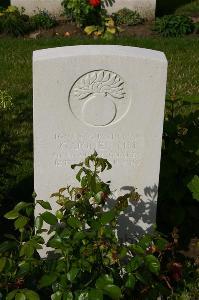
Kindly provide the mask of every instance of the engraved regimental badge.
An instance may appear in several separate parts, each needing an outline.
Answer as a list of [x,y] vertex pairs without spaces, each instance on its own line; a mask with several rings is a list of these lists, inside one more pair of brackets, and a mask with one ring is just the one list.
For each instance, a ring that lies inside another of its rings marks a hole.
[[107,126],[115,123],[119,121],[125,116],[128,111],[130,104],[129,98],[127,94],[127,88],[125,83],[123,79],[117,74],[113,72],[106,70],[97,70],[85,74],[78,79],[73,85],[70,91],[69,100],[69,105],[71,110],[75,117],[84,123],[88,125],[95,126]]

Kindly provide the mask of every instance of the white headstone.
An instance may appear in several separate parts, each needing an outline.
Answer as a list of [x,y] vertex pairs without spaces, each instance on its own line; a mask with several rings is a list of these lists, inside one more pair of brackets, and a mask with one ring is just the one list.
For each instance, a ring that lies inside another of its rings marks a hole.
[[11,0],[11,5],[18,7],[19,9],[23,7],[25,9],[25,13],[30,16],[35,14],[38,13],[38,10],[46,10],[51,14],[57,17],[61,17],[60,16],[63,12],[63,8],[61,4],[62,2],[62,0]]
[[[105,4],[107,4],[107,10],[110,14],[119,10],[125,7],[134,10],[138,11],[141,15],[143,17],[147,19],[154,19],[155,16],[156,0],[112,0],[112,5],[110,6],[108,0],[104,0]],[[31,15],[38,11],[38,9],[43,10],[48,10],[48,12],[56,16],[60,16],[63,12],[63,8],[61,4],[63,0],[11,0],[11,5],[16,6],[19,8],[24,7],[25,9],[25,13],[29,15]]]
[[[74,171],[70,168],[71,164],[78,163],[96,150],[99,155],[109,160],[114,168],[103,175],[103,179],[110,180],[115,197],[136,187],[142,199],[135,207],[130,207],[126,214],[121,217],[121,225],[120,236],[128,236],[145,233],[155,223],[157,195],[163,124],[167,70],[167,61],[164,54],[157,51],[121,46],[70,46],[66,47],[35,51],[33,57],[34,99],[34,186],[38,199],[49,199],[50,195],[68,184],[77,185],[74,175]],[[55,201],[51,199],[53,207]]]

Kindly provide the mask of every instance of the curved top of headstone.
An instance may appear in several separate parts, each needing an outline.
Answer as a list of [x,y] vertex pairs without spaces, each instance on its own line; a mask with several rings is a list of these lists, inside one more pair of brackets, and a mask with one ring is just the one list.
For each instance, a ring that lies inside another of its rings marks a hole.
[[159,51],[142,48],[136,47],[125,46],[117,45],[79,45],[77,46],[70,46],[51,48],[47,49],[37,50],[33,52],[33,57],[34,61],[49,59],[61,58],[62,57],[87,56],[99,55],[102,56],[117,56],[134,57],[142,59],[146,59],[162,61],[162,63],[168,64],[164,53]]

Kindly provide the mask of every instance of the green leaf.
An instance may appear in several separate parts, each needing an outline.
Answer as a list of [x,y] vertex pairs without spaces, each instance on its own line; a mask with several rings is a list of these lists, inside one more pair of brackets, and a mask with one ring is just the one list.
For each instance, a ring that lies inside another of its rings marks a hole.
[[96,289],[91,289],[88,294],[88,299],[91,300],[95,299],[96,300],[103,300],[103,294],[102,290]]
[[42,276],[39,282],[39,287],[41,288],[49,286],[57,279],[57,275],[54,273],[49,273],[51,274],[46,274]]
[[4,236],[9,239],[17,241],[16,237],[14,235],[10,234],[5,234]]
[[85,237],[85,233],[81,231],[77,232],[74,234],[74,235],[73,239],[76,240],[83,240]]
[[155,256],[151,255],[147,255],[145,258],[145,263],[150,272],[154,273],[154,274],[158,275],[160,271],[160,263],[159,261]]
[[162,238],[158,238],[155,242],[155,246],[157,247],[159,251],[161,251],[165,250],[166,246],[168,245],[168,241],[166,239]]
[[101,290],[101,289],[105,289],[103,288],[107,285],[113,284],[113,279],[110,275],[106,274],[101,276],[97,279],[96,283],[96,287]]
[[80,183],[81,180],[81,175],[83,171],[82,167],[77,174],[76,177],[76,178]]
[[40,300],[40,298],[38,294],[34,291],[30,290],[25,290],[24,292],[28,300]]
[[31,269],[31,266],[29,262],[27,263],[25,260],[21,262],[18,264],[19,269],[18,274],[18,276],[22,276],[22,277],[28,273]]
[[6,257],[1,257],[0,260],[0,272],[2,272],[5,266],[7,260]]
[[41,200],[37,200],[36,202],[40,204],[43,208],[48,210],[52,210],[52,208],[49,202]]
[[16,229],[20,229],[24,228],[27,223],[28,223],[29,220],[30,219],[24,216],[20,216],[14,223],[14,225]]
[[15,211],[19,211],[23,209],[33,205],[32,203],[23,202],[19,202],[14,208]]
[[37,230],[41,230],[43,225],[43,218],[41,216],[37,216],[35,220],[35,226]]
[[187,186],[192,193],[194,199],[198,201],[199,201],[199,176],[195,175],[191,181],[187,184]]
[[134,289],[136,281],[136,277],[134,275],[130,274],[127,279],[127,280],[125,284],[125,288],[126,287],[130,289]]
[[135,244],[131,244],[133,245],[129,245],[130,250],[137,254],[142,255],[146,254],[145,253],[144,249],[140,246]]
[[88,35],[90,35],[94,32],[98,30],[98,27],[93,25],[89,26],[86,26],[84,30],[84,32]]
[[89,174],[89,180],[91,189],[95,194],[96,192],[96,177],[94,176],[90,176]]
[[128,272],[132,272],[136,270],[142,265],[143,261],[143,259],[141,257],[137,256],[135,256],[135,257],[131,259],[131,260],[127,265],[127,270]]
[[6,241],[0,244],[0,252],[4,252],[9,250],[13,248],[16,248],[17,246],[17,242],[15,241]]
[[152,237],[148,235],[145,235],[145,236],[141,238],[139,242],[139,246],[140,246],[144,249],[146,250],[149,246],[150,248],[150,246],[152,242]]
[[77,300],[88,300],[88,291],[84,291],[82,292],[77,296]]
[[73,217],[68,218],[67,221],[68,225],[72,227],[73,228],[80,228],[82,224],[78,219],[72,216]]
[[73,300],[73,294],[70,292],[64,292],[63,295],[63,300]]
[[62,292],[58,291],[56,292],[55,293],[51,295],[51,300],[61,300],[62,298]]
[[111,222],[115,217],[116,215],[115,211],[107,211],[109,212],[104,212],[102,216],[101,217],[100,221],[102,225],[104,225]]
[[97,193],[94,197],[96,203],[99,204],[102,202],[104,194],[105,193],[101,191]]
[[112,40],[114,37],[115,36],[111,33],[107,31],[106,31],[104,35],[103,34],[103,39],[107,40],[108,41]]
[[114,26],[113,28],[109,27],[108,26],[107,31],[110,32],[112,34],[116,34],[116,28]]
[[50,239],[47,244],[48,247],[56,248],[58,249],[62,249],[63,247],[63,243],[61,237],[57,234],[56,234],[51,238]]
[[73,268],[67,273],[67,277],[70,282],[73,282],[75,279],[79,271],[79,269],[74,267],[75,268]]
[[10,211],[3,216],[7,219],[15,219],[19,217],[19,215],[18,211],[14,210],[12,210]]
[[6,296],[6,300],[10,300],[14,299],[15,296],[18,291],[17,289],[15,290],[14,290],[11,292]]
[[57,219],[55,215],[49,212],[45,212],[41,214],[41,216],[46,223],[52,225],[58,224],[57,223]]
[[144,284],[147,285],[148,283],[148,281],[144,278],[145,277],[140,274],[142,273],[136,273],[135,275],[137,280],[138,280]]
[[24,293],[22,292],[20,292],[15,295],[15,300],[26,300],[26,297]]
[[34,249],[33,245],[32,245],[28,242],[26,242],[26,243],[22,245],[19,253],[20,257],[23,256],[31,257],[34,253]]
[[104,287],[105,294],[107,294],[110,298],[115,299],[113,300],[120,299],[122,296],[121,290],[118,286],[111,284]]

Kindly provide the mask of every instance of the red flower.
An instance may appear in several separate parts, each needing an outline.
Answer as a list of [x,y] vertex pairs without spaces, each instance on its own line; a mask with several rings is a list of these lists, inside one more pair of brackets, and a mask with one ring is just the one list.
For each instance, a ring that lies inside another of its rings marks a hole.
[[96,7],[100,5],[101,4],[101,0],[89,0],[89,4],[94,7]]

